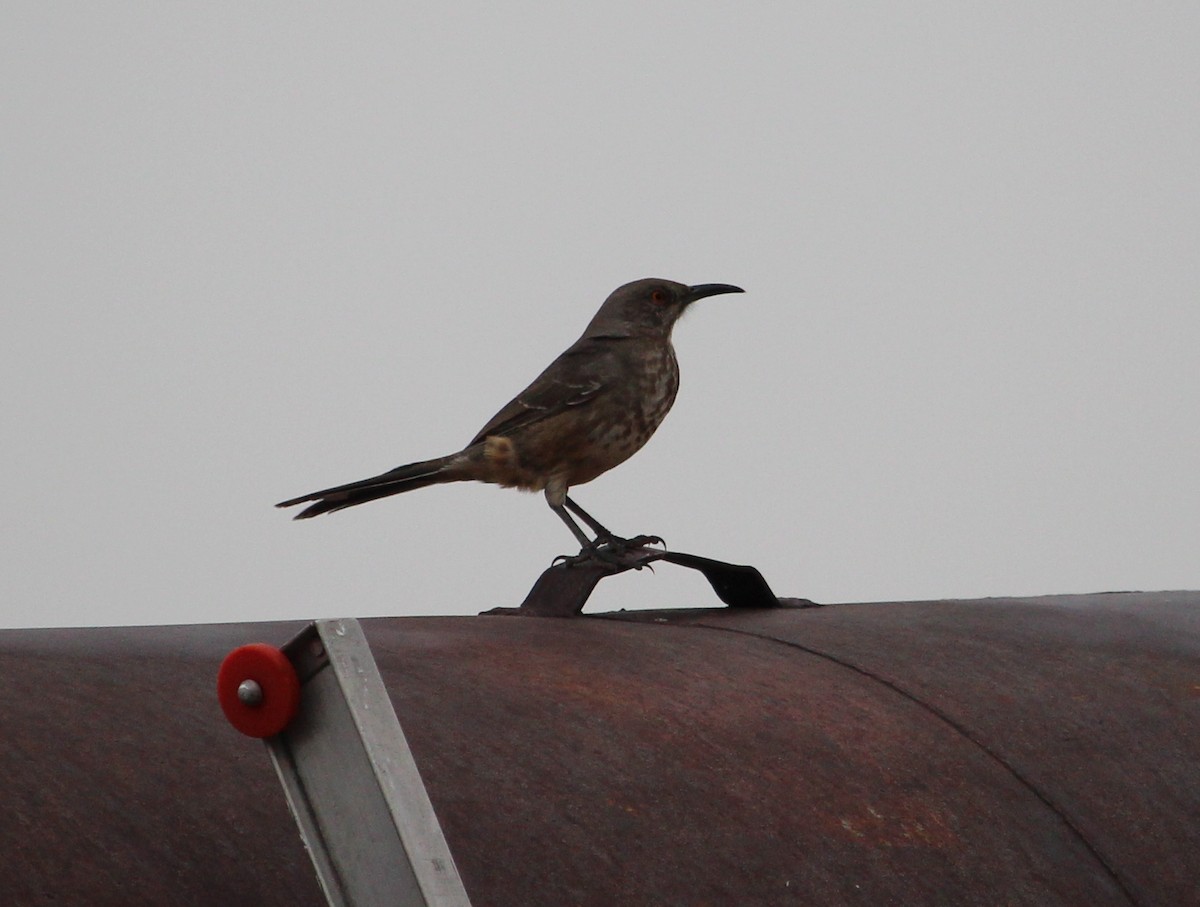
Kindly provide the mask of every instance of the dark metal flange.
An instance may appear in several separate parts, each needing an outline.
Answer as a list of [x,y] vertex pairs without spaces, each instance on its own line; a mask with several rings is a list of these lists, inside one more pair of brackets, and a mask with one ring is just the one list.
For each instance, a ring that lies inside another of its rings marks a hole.
[[606,551],[606,560],[585,557],[569,559],[551,566],[544,571],[518,608],[500,607],[482,613],[568,617],[580,614],[595,587],[603,578],[662,561],[698,571],[706,578],[722,602],[733,608],[813,607],[815,603],[806,599],[778,598],[759,571],[754,566],[733,564],[696,555],[638,546],[620,552]]

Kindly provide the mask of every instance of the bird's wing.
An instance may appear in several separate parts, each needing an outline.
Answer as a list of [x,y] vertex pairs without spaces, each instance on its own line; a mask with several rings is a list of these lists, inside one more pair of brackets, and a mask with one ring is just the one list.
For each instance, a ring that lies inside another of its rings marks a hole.
[[489,436],[506,435],[520,428],[571,408],[589,404],[611,386],[618,374],[617,355],[614,342],[624,338],[591,337],[582,338],[550,364],[534,381],[488,421],[472,440],[471,444],[479,443]]

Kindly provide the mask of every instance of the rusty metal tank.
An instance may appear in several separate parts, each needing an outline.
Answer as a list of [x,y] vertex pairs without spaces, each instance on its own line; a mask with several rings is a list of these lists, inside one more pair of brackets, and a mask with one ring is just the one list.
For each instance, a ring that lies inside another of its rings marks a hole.
[[[1124,593],[1046,598],[620,613],[570,619],[496,616],[367,620],[364,628],[473,905],[1129,905],[1200,905],[1200,593]],[[0,901],[7,904],[319,905],[322,895],[263,748],[226,725],[212,689],[223,654],[246,641],[284,642],[302,626],[297,623],[0,632]]]

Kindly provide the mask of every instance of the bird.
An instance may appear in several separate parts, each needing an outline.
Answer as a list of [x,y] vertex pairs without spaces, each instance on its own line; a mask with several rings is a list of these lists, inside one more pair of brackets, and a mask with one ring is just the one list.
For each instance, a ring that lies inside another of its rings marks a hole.
[[[671,337],[675,323],[694,302],[710,296],[745,292],[741,287],[719,283],[688,285],[654,277],[627,283],[610,293],[579,338],[482,427],[464,448],[448,455],[400,466],[372,477],[291,498],[275,505],[282,508],[308,504],[294,519],[306,519],[431,485],[471,480],[543,493],[550,508],[568,527],[582,548],[578,560],[589,558],[610,559],[613,553],[661,539],[649,535],[623,539],[610,531],[568,497],[569,488],[589,482],[628,459],[648,442],[674,403],[679,385],[679,368]],[[575,514],[592,532],[590,538],[571,515]]]

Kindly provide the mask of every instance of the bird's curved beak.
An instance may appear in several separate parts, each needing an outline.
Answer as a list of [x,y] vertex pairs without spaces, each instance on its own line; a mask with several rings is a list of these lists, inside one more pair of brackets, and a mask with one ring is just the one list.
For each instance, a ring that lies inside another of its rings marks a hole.
[[732,293],[741,293],[746,292],[741,288],[736,286],[725,284],[714,283],[712,284],[703,284],[690,287],[687,294],[687,302],[690,303],[703,298],[716,295]]

